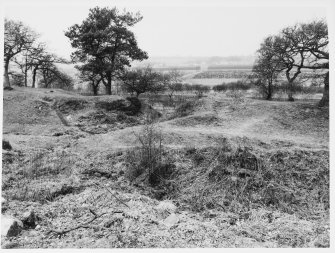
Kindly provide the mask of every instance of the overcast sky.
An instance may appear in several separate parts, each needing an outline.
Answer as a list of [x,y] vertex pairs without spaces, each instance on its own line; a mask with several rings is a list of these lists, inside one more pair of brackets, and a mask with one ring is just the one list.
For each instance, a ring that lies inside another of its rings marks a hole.
[[[210,1],[158,1],[130,1],[60,0],[56,1],[38,0],[5,0],[4,16],[8,18],[22,21],[34,30],[42,35],[41,40],[47,42],[50,50],[68,59],[72,49],[68,40],[64,35],[64,31],[73,24],[82,22],[88,15],[89,9],[96,6],[125,8],[132,11],[139,11],[144,17],[142,21],[135,26],[133,30],[138,40],[139,46],[151,56],[220,56],[243,55],[253,55],[258,48],[262,40],[269,34],[275,34],[285,27],[297,23],[327,17],[327,10],[316,2],[306,1],[296,1],[296,3],[280,1],[242,1],[222,1],[218,2]],[[269,6],[269,2],[275,2],[276,6]]]

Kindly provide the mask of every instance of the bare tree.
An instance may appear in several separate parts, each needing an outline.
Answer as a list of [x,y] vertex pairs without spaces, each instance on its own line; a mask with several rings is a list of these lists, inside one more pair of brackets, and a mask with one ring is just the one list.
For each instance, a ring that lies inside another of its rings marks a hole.
[[10,86],[9,71],[9,65],[12,60],[20,53],[26,51],[30,49],[37,37],[37,36],[29,27],[25,26],[22,22],[18,22],[11,20],[5,19],[4,32],[4,68],[5,86]]
[[65,89],[69,90],[73,88],[73,83],[74,83],[73,79],[69,75],[58,69],[55,65],[51,64],[49,65],[42,65],[41,69],[40,70],[43,78],[40,82],[39,85],[43,88],[51,88],[49,87]]
[[32,49],[32,51],[30,55],[30,61],[27,63],[31,66],[32,72],[32,88],[35,88],[36,84],[36,76],[39,74],[43,75],[42,76],[44,81],[43,85],[44,87],[48,87],[51,82],[51,80],[56,80],[61,78],[62,76],[59,71],[55,64],[59,63],[66,64],[70,63],[66,60],[53,54],[47,52],[45,47],[43,44],[39,44],[39,46]]
[[[324,91],[323,96],[320,102],[319,101],[319,106],[324,106],[329,104],[329,52],[328,45],[329,41],[328,36],[328,27],[325,21],[321,20],[308,23],[300,24],[296,32],[291,36],[287,35],[292,41],[296,40],[298,42],[296,46],[296,50],[303,50],[307,55],[306,59],[307,59],[302,68],[317,70],[324,72]],[[297,64],[294,65],[297,66]]]
[[168,91],[168,95],[170,99],[171,102],[172,100],[173,94],[178,91],[182,90],[182,83],[181,85],[182,77],[182,73],[176,69],[174,69],[170,71],[167,76],[166,81]]
[[258,86],[265,99],[271,100],[274,92],[274,87],[279,73],[285,68],[282,63],[273,53],[274,41],[272,37],[268,37],[262,44],[260,49],[257,51],[258,55],[257,59],[253,67],[253,72],[256,78],[255,85]]
[[28,62],[28,50],[27,50],[20,54],[16,57],[14,57],[14,61],[18,66],[21,71],[24,78],[23,83],[24,81],[24,86],[27,87],[28,71],[31,67]]
[[50,57],[49,57],[47,52],[46,51],[46,47],[44,44],[40,43],[35,47],[34,47],[30,50],[29,59],[28,63],[31,69],[32,73],[32,88],[35,88],[36,84],[36,77],[38,72],[40,68],[43,64],[44,62],[48,61]]
[[294,84],[301,73],[303,69],[310,69],[316,71],[322,72],[324,76],[324,92],[323,97],[319,104],[322,106],[329,103],[329,63],[328,40],[328,33],[327,24],[323,20],[302,24],[298,24],[294,26],[283,29],[279,35],[267,37],[261,47],[260,51],[266,51],[269,56],[271,56],[272,62],[277,62],[277,71],[284,71],[288,82],[288,100],[293,101]]
[[289,27],[284,29],[280,35],[274,37],[273,52],[274,56],[281,62],[280,68],[283,68],[288,83],[287,84],[288,101],[294,101],[293,95],[294,91],[294,84],[300,74],[305,62],[306,56],[307,56],[305,51],[297,47],[299,41],[288,38],[288,34],[293,35],[297,30],[297,26]]
[[300,24],[283,29],[279,35],[266,38],[259,51],[260,55],[256,66],[254,66],[254,71],[259,76],[267,77],[268,82],[259,82],[260,85],[267,83],[267,93],[269,96],[271,89],[271,85],[274,76],[276,76],[279,72],[284,71],[288,82],[288,100],[293,101],[294,84],[301,73],[302,69],[311,69],[315,71],[323,71],[324,79],[324,92],[323,97],[319,104],[321,106],[329,103],[329,63],[328,40],[328,33],[327,24],[322,20],[320,21],[315,21],[310,23]]

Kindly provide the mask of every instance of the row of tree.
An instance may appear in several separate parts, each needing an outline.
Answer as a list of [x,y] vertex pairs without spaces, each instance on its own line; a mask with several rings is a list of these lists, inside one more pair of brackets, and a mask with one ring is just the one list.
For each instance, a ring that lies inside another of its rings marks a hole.
[[[54,54],[48,52],[46,45],[38,40],[39,35],[21,22],[5,19],[4,30],[4,78],[5,86],[11,86],[11,76],[13,81],[20,80],[24,86],[28,87],[28,74],[31,74],[32,80],[31,87],[35,88],[37,76],[42,78],[39,85],[43,87],[57,86],[64,87],[70,87],[73,85],[73,81],[71,77],[59,69],[56,65],[58,63],[68,63],[66,60],[59,57]],[[18,74],[16,71],[10,70],[10,66],[14,66],[22,72]]]
[[[100,85],[104,85],[107,94],[112,94],[112,82],[121,79],[123,89],[138,96],[142,93],[149,92],[168,91],[171,98],[174,92],[182,89],[180,72],[174,71],[167,74],[155,72],[152,68],[138,69],[130,69],[132,61],[141,61],[148,58],[147,53],[139,48],[134,34],[130,29],[143,19],[139,13],[133,13],[125,11],[121,13],[116,9],[95,7],[89,10],[89,15],[82,23],[71,26],[65,33],[75,50],[71,56],[72,63],[77,63],[76,67],[79,71],[81,80],[89,83],[94,94],[97,95]],[[319,75],[323,75],[324,81],[324,93],[319,105],[326,105],[329,101],[329,67],[328,34],[327,24],[322,20],[304,24],[299,24],[283,29],[279,34],[267,37],[257,52],[258,56],[253,68],[251,77],[254,84],[260,87],[266,99],[271,99],[280,75],[284,73],[288,84],[288,100],[293,101],[294,88],[299,78],[303,76],[302,69],[314,70]],[[31,71],[32,81],[31,87],[35,87],[37,74],[43,79],[39,84],[43,87],[57,86],[70,87],[74,84],[72,78],[61,71],[57,68],[56,63],[70,63],[63,59],[48,52],[44,43],[38,42],[38,35],[22,23],[5,19],[4,59],[5,67],[5,85],[10,86],[10,75],[17,76],[13,71],[9,71],[10,64],[16,64],[22,73],[24,86],[28,86],[27,81],[28,71]],[[208,88],[198,85],[195,90],[206,92]]]
[[[97,95],[101,84],[105,85],[106,94],[112,94],[112,82],[122,80],[122,89],[138,96],[143,93],[150,92],[168,91],[171,98],[176,91],[181,90],[181,73],[176,70],[165,73],[155,72],[152,68],[148,67],[143,69],[129,69],[132,61],[141,61],[148,58],[147,53],[139,48],[134,33],[130,30],[133,26],[142,20],[142,16],[138,13],[124,12],[120,12],[116,9],[95,7],[89,10],[89,16],[80,24],[76,24],[72,26],[65,32],[65,36],[69,38],[72,46],[75,50],[71,57],[72,61],[77,63],[76,67],[79,71],[81,80],[89,83],[92,89],[94,95]],[[203,92],[208,88],[196,87]]]
[[309,23],[304,23],[283,29],[278,35],[267,37],[261,45],[260,49],[257,51],[258,55],[257,59],[253,67],[253,72],[256,78],[254,83],[260,87],[266,99],[271,100],[276,83],[277,84],[279,74],[284,73],[287,79],[288,91],[288,100],[293,101],[294,86],[297,82],[298,78],[304,69],[314,70],[324,77],[324,91],[322,99],[318,105],[323,106],[329,104],[329,74],[328,29],[325,21],[320,20]]
[[[156,93],[163,92],[167,93],[170,99],[172,100],[174,95],[178,92],[188,91],[189,92],[195,92],[199,96],[203,95],[202,94],[210,91],[210,87],[205,85],[182,83],[182,73],[177,70],[173,70],[164,73],[155,71],[149,66],[145,68],[131,69],[124,72],[119,78],[118,82],[116,82],[115,86],[117,89],[120,88],[124,92],[131,93],[137,97],[141,94],[146,93]],[[91,90],[94,95],[98,95],[98,90],[99,92],[101,82],[97,81],[98,82],[89,82]],[[119,83],[121,86],[119,88]]]

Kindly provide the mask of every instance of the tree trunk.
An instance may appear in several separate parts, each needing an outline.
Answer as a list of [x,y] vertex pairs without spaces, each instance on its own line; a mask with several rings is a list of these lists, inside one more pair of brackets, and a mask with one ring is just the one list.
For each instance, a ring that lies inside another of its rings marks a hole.
[[293,90],[293,81],[289,80],[288,83],[288,91],[287,89],[288,95],[288,101],[294,102],[292,101],[294,101],[293,94],[294,93]]
[[6,59],[5,64],[4,75],[5,79],[4,77],[5,84],[3,85],[6,87],[10,87],[9,72],[8,74],[9,66],[9,60]]
[[43,71],[43,78],[45,87],[43,88],[48,88],[47,74]]
[[24,78],[24,84],[26,88],[27,86],[27,74],[28,70],[27,63],[27,57],[26,55],[25,64],[24,76],[25,80]]
[[98,85],[96,85],[92,84],[93,92],[94,96],[97,96],[98,94]]
[[105,86],[106,86],[106,94],[108,95],[112,95],[112,88],[111,90],[112,86],[112,79],[110,75],[108,75],[107,78],[107,82]]
[[271,100],[272,98],[272,83],[269,83],[268,86],[268,92],[266,100]]
[[323,96],[318,105],[321,107],[328,106],[329,104],[329,72],[327,72],[324,79],[324,89]]
[[32,88],[36,88],[35,87],[36,78],[37,68],[34,68],[33,70],[32,83]]

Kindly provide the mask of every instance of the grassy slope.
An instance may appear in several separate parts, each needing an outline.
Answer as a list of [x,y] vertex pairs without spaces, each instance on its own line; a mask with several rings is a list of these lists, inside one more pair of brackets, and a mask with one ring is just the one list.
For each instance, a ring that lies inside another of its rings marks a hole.
[[[213,170],[211,154],[207,149],[221,147],[223,142],[227,142],[234,148],[251,147],[254,153],[265,158],[274,154],[285,153],[278,158],[290,159],[296,157],[288,166],[308,166],[305,162],[321,164],[322,169],[328,169],[328,110],[316,108],[313,102],[271,102],[247,99],[233,99],[220,94],[204,99],[192,115],[158,123],[164,135],[164,144],[173,154],[177,170],[182,174],[175,178],[180,187],[179,191],[165,195],[178,205],[179,224],[170,228],[161,222],[168,214],[160,212],[154,207],[160,202],[153,198],[154,192],[141,182],[130,183],[125,176],[125,150],[135,145],[134,132],[141,131],[141,126],[121,127],[99,134],[91,134],[84,132],[74,125],[75,119],[93,109],[90,104],[95,98],[81,97],[72,93],[56,90],[52,94],[47,90],[35,90],[18,88],[13,91],[4,91],[4,121],[3,138],[10,141],[15,151],[3,153],[3,195],[10,200],[4,211],[19,217],[26,209],[33,208],[41,218],[39,230],[27,230],[11,242],[14,247],[216,247],[304,247],[327,246],[329,242],[329,214],[323,205],[315,206],[313,212],[302,209],[282,208],[286,202],[274,207],[262,205],[249,209],[247,218],[231,223],[240,214],[235,211],[211,206],[210,203],[224,201],[214,196],[223,193],[217,182],[210,185],[206,175]],[[79,110],[70,111],[63,115],[72,126],[64,126],[52,106],[53,99],[86,99],[89,105]],[[88,208],[92,208],[99,213],[108,212],[88,228],[83,228],[70,232],[59,238],[46,232],[51,228],[69,228],[91,217]],[[103,186],[98,187],[96,182],[109,187],[131,207],[122,206]],[[199,164],[196,157],[184,155],[194,147],[203,159]],[[301,186],[300,197],[309,193]],[[123,211],[123,215],[112,214],[111,210]],[[2,244],[8,245],[9,241],[2,237]],[[231,177],[227,177],[225,183],[232,184]],[[298,211],[307,213],[304,218]],[[275,217],[270,223],[269,214]],[[329,191],[326,184],[324,192]],[[58,137],[53,134],[61,132]]]

